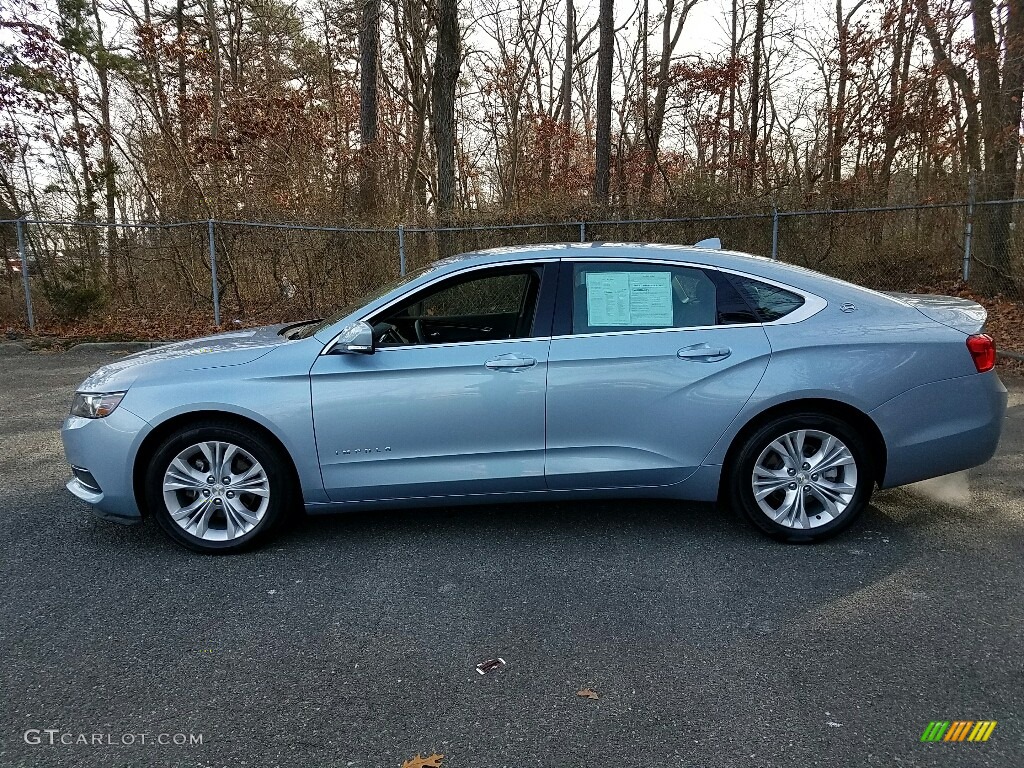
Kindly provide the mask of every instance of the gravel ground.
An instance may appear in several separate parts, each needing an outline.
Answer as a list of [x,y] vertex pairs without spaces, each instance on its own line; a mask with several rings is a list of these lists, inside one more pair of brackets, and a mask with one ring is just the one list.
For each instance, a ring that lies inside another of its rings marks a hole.
[[[444,753],[444,768],[624,766],[1020,766],[1024,749],[1024,379],[1006,377],[1012,405],[998,456],[981,469],[919,487],[879,492],[865,517],[838,540],[815,546],[776,545],[714,506],[661,503],[566,503],[358,514],[301,521],[267,549],[233,558],[200,557],[173,546],[150,521],[130,528],[100,521],[62,488],[67,475],[57,431],[78,381],[122,350],[115,346],[49,355],[0,350],[0,511],[2,563],[0,766],[345,766],[396,768],[416,754]],[[918,739],[929,720],[998,720],[989,742],[921,744]],[[473,665],[499,655],[509,663],[503,670],[480,677]],[[203,744],[157,744],[159,734],[201,736]],[[114,744],[60,744],[82,735]],[[24,741],[29,728],[41,731],[38,745]],[[598,692],[597,700],[576,695],[584,687]]]

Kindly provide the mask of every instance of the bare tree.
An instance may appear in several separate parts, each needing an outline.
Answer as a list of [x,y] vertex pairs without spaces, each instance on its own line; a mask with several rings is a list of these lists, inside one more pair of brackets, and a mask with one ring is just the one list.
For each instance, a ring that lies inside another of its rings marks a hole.
[[[674,52],[681,36],[689,13],[700,0],[684,0],[678,7],[675,0],[666,0],[662,25],[662,41],[655,82],[655,96],[649,118],[645,123],[645,139],[647,154],[641,184],[641,197],[646,200],[650,195],[663,131],[670,84],[669,72]],[[647,95],[645,88],[644,97],[646,103]],[[644,61],[645,73],[648,64]]]
[[[991,0],[971,0],[972,15],[978,74],[977,86],[964,66],[953,61],[951,47],[941,35],[927,0],[916,0],[936,61],[960,90],[966,110],[966,128],[970,168],[979,175],[979,199],[984,202],[1007,200],[1015,196],[1024,88],[1024,0],[1005,0],[1005,16],[1000,10],[999,39],[993,19],[994,8]],[[984,267],[986,282],[996,290],[1013,288],[1014,284],[1010,244],[1012,205],[986,205],[981,208],[975,259]]]
[[[730,194],[734,189],[734,177],[736,138],[735,117],[737,105],[737,86],[735,80],[730,84],[729,95],[728,118],[727,182]],[[736,61],[739,55],[738,24],[738,11],[737,0],[732,0],[730,18],[730,61]]]
[[210,63],[211,88],[210,93],[210,116],[209,143],[212,162],[211,162],[213,198],[206,201],[208,215],[215,215],[219,205],[220,177],[221,134],[220,130],[223,94],[221,59],[221,42],[216,4],[215,0],[206,0],[206,17]]
[[607,204],[608,200],[610,177],[611,133],[611,118],[612,100],[611,93],[614,52],[614,0],[600,0],[599,19],[599,38],[597,62],[597,94],[595,148],[595,171],[594,194],[596,202],[602,205]]
[[111,117],[110,63],[111,57],[106,48],[102,18],[97,0],[92,0],[91,8],[95,27],[95,50],[92,56],[98,83],[98,99],[100,112],[99,139],[101,151],[101,174],[103,182],[103,192],[106,228],[107,271],[111,281],[117,283],[118,265],[116,215],[117,183],[117,168],[113,154],[114,129]]
[[453,208],[455,185],[455,148],[456,134],[455,111],[456,92],[460,66],[460,41],[457,0],[438,0],[437,6],[438,18],[437,26],[438,32],[433,72],[432,93],[432,125],[437,161],[437,176],[436,207],[440,215],[447,215]]
[[378,134],[378,79],[380,24],[380,0],[361,0],[361,15],[359,27],[360,67],[360,140],[361,146],[360,169],[361,173],[360,188],[360,208],[365,213],[371,211],[376,203],[378,170],[377,144]]
[[848,89],[850,78],[850,26],[852,18],[867,0],[858,0],[850,10],[844,13],[842,0],[835,0],[835,20],[838,36],[838,64],[836,98],[831,118],[829,159],[830,165],[829,178],[833,188],[833,199],[837,194],[842,172],[843,152],[847,139]]
[[904,132],[907,95],[909,87],[911,62],[920,23],[911,0],[898,0],[892,4],[886,17],[890,22],[888,35],[891,41],[891,58],[889,66],[887,100],[884,123],[884,146],[879,179],[879,188],[888,196],[893,167],[899,147],[899,141]]
[[750,126],[747,149],[746,188],[748,192],[753,190],[757,158],[758,134],[758,124],[762,100],[761,85],[762,52],[764,33],[766,0],[756,0],[756,16],[754,32],[754,41],[753,56],[751,64],[751,82],[749,103],[750,117]]
[[566,30],[562,85],[562,119],[567,139],[571,133],[572,127],[572,107],[574,58],[576,47],[576,14],[573,0],[566,0]]

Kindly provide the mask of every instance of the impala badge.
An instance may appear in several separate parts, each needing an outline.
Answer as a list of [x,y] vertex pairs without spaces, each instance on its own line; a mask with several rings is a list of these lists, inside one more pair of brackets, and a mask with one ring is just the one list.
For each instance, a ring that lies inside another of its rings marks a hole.
[[366,454],[391,452],[392,448],[389,446],[384,447],[362,448],[345,449],[340,452],[343,456]]

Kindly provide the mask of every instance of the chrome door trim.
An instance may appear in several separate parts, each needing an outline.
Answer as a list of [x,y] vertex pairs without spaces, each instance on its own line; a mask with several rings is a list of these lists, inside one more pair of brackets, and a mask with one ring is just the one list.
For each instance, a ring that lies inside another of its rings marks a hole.
[[553,336],[552,340],[574,339],[600,337],[674,332],[679,333],[684,332],[717,330],[739,328],[763,327],[771,324],[753,323],[743,323],[745,324],[715,325],[684,327],[677,327],[651,328],[578,334],[568,334]]
[[547,342],[552,338],[549,336],[541,336],[539,337],[533,337],[505,339],[480,340],[457,342],[451,342],[427,344],[412,344],[404,346],[382,347],[376,348],[374,355],[387,352],[395,352],[416,349],[434,349],[456,347],[462,347],[478,345],[505,344],[520,342]]

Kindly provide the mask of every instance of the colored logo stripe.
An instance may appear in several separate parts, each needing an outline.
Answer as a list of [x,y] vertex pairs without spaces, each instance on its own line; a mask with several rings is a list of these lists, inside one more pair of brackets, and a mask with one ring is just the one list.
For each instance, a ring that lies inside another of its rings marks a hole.
[[950,725],[950,721],[931,721],[920,738],[921,742],[931,742],[941,740],[943,736],[946,732]]
[[925,729],[920,738],[921,742],[936,742],[940,741],[955,742],[961,742],[965,740],[975,742],[988,741],[998,721],[931,721]]
[[968,741],[987,741],[996,726],[996,721],[979,721],[971,732],[968,737]]
[[944,741],[962,741],[966,736],[970,728],[975,724],[971,721],[954,721],[945,736]]

